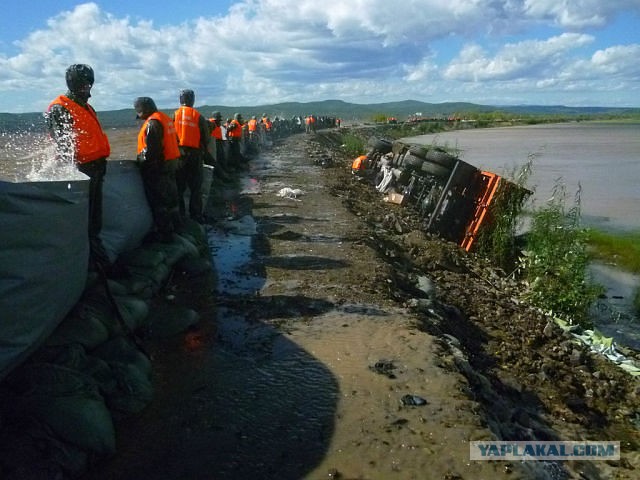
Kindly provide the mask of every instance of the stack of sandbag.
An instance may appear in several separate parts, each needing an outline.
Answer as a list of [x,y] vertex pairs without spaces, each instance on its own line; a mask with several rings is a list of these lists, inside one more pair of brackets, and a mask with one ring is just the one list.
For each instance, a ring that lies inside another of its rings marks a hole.
[[179,333],[200,320],[196,311],[178,306],[171,316],[181,320],[177,323],[150,309],[150,300],[166,282],[177,264],[194,272],[211,267],[206,236],[201,226],[189,223],[183,232],[168,243],[147,243],[123,255],[117,260],[129,274],[119,279],[95,279],[89,282],[79,301],[39,349],[0,384],[0,478],[27,480],[43,478],[66,478],[80,475],[91,464],[116,452],[114,418],[139,413],[153,400],[152,364],[138,338],[153,329],[167,336]]

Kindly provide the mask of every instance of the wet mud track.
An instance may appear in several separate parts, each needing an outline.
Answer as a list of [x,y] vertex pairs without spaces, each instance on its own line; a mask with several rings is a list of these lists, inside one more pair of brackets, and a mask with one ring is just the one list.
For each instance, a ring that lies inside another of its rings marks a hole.
[[[149,345],[154,358],[155,401],[140,415],[118,421],[118,455],[91,471],[87,479],[139,479],[419,479],[580,478],[555,465],[537,466],[497,462],[469,462],[469,440],[493,440],[503,427],[517,422],[512,417],[513,404],[503,402],[504,412],[488,415],[486,401],[473,383],[489,382],[478,374],[453,335],[448,343],[433,334],[460,330],[459,338],[476,336],[478,353],[485,338],[469,321],[455,322],[455,308],[425,329],[425,322],[405,300],[409,281],[397,274],[405,260],[372,232],[372,218],[348,208],[355,201],[335,183],[337,175],[316,165],[314,159],[327,152],[307,135],[299,135],[284,140],[251,161],[249,170],[242,175],[240,188],[218,185],[208,207],[213,221],[208,234],[216,272],[196,278],[173,280],[165,293],[199,311],[201,319],[197,329]],[[297,199],[278,196],[282,188],[302,189]],[[431,293],[418,300],[429,305]]]

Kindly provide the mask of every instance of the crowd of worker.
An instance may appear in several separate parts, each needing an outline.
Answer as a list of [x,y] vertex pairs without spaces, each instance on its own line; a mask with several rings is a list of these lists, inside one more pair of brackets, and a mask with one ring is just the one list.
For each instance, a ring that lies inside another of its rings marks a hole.
[[[298,132],[315,133],[318,128],[340,127],[340,120],[333,117],[297,116],[290,119],[271,118],[265,113],[259,118],[253,115],[247,122],[239,112],[231,118],[223,119],[221,112],[215,110],[208,119],[194,107],[196,93],[190,89],[181,89],[178,96],[179,104],[172,117],[159,110],[151,97],[142,96],[135,99],[133,103],[137,118],[143,121],[138,134],[136,156],[145,192],[153,218],[153,229],[150,236],[159,241],[169,241],[187,219],[201,223],[205,222],[202,191],[205,165],[213,166],[215,178],[224,182],[232,180],[234,173],[247,168],[248,161],[263,147],[271,145],[274,139]],[[92,106],[88,103],[95,78],[93,69],[85,64],[75,64],[68,67],[65,74],[68,91],[52,101],[45,113],[49,133],[56,146],[56,155],[59,160],[74,163],[80,171],[89,177],[89,269],[107,271],[111,266],[100,236],[102,221],[102,191],[110,149],[109,141]]]

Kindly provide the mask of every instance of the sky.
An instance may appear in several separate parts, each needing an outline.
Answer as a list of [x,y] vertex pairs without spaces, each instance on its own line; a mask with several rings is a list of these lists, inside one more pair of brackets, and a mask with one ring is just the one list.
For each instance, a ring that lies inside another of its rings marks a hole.
[[0,112],[17,113],[45,111],[52,99],[66,91],[64,72],[71,63],[87,63],[96,71],[91,103],[98,111],[130,108],[137,96],[151,96],[160,109],[177,107],[180,88],[192,88],[196,96],[196,105],[252,106],[284,102],[307,102],[332,99],[361,104],[416,100],[432,103],[469,102],[487,105],[542,105],[640,107],[640,0],[343,0],[181,0],[116,0],[85,2],[66,0],[2,0],[0,23]]

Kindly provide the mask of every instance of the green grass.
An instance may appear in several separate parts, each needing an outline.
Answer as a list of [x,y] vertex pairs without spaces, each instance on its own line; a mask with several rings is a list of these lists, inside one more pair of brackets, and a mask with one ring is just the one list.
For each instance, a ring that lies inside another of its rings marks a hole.
[[596,259],[615,264],[616,266],[632,273],[640,274],[640,231],[614,234],[593,229],[589,229],[587,240],[591,256]]

